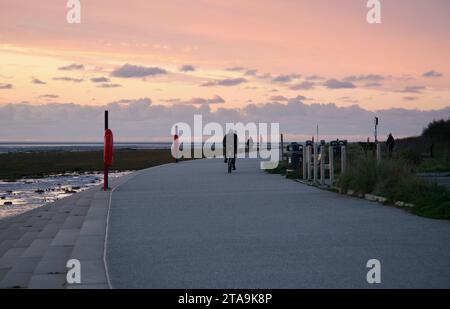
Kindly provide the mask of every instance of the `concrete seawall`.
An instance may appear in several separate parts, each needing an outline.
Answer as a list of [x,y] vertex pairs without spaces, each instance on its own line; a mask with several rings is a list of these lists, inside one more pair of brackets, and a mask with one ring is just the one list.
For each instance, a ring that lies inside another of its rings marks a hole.
[[[87,190],[16,216],[0,220],[0,288],[49,288],[53,289],[74,288],[108,288],[107,276],[105,271],[104,258],[104,250],[107,220],[111,191],[102,192],[102,185]],[[67,268],[66,264],[69,259],[78,259],[81,264],[81,284],[67,284],[66,279]],[[113,188],[128,180],[134,173],[112,180],[109,185]]]

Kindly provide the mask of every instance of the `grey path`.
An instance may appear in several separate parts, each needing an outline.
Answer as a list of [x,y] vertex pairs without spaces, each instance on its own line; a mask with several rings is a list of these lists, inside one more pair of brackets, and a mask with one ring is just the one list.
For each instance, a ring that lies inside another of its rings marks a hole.
[[[107,216],[110,192],[102,192],[101,185],[85,191],[35,209],[17,216],[0,220],[0,288],[49,288],[53,289],[72,288],[108,288],[107,280],[104,263],[104,250]],[[79,259],[81,266],[81,284],[67,284],[66,279],[67,270],[66,264],[69,259]],[[128,179],[129,175],[110,181],[113,187]]]
[[112,197],[107,259],[111,281],[114,288],[374,288],[366,282],[366,262],[370,259],[380,259],[382,266],[382,284],[375,286],[383,288],[450,288],[450,222],[417,217],[399,209],[325,191],[260,171],[256,160],[239,160],[237,173],[227,174],[225,165],[219,160],[200,160],[169,165],[141,172],[115,190]]
[[419,173],[418,176],[422,177],[430,181],[436,182],[436,183],[449,189],[450,191],[450,173],[448,172],[441,172],[439,173]]

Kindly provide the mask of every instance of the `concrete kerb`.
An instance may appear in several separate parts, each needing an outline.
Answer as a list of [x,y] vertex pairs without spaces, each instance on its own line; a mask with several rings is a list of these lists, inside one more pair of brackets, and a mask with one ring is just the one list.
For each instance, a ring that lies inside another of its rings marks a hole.
[[[109,193],[109,201],[107,207],[107,212],[105,230],[105,234],[103,250],[103,262],[106,276],[107,286],[109,289],[113,289],[110,278],[106,257],[108,237],[110,215],[112,198],[114,191],[122,185],[128,182],[128,181],[144,172],[161,167],[174,164],[176,163],[167,163],[160,165],[154,166],[149,168],[140,170],[116,180],[119,183],[115,184]],[[180,162],[176,164],[180,164],[183,162]]]
[[309,186],[313,186],[321,189],[335,192],[348,195],[349,196],[364,199],[368,201],[375,202],[384,205],[388,205],[392,206],[407,209],[412,209],[415,205],[411,203],[407,203],[402,201],[396,201],[392,204],[389,204],[389,200],[384,197],[371,194],[358,194],[353,190],[348,190],[344,194],[342,188],[337,187],[333,186],[316,184],[311,181],[307,181],[299,179],[295,179],[295,181]]

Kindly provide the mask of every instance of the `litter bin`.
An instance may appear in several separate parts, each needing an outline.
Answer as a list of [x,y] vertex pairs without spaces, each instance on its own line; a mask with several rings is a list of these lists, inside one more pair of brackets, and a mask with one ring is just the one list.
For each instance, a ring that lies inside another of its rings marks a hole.
[[293,143],[288,144],[286,150],[287,161],[288,165],[287,164],[287,169],[291,170],[298,171],[300,166],[302,162],[303,146],[300,144],[295,142],[291,142]]
[[341,147],[343,146],[347,146],[348,142],[347,140],[338,140],[340,139],[333,141],[330,142],[330,145],[333,149],[334,154],[336,155],[340,155],[341,151]]
[[339,146],[347,146],[348,142],[347,140],[340,140],[339,142]]

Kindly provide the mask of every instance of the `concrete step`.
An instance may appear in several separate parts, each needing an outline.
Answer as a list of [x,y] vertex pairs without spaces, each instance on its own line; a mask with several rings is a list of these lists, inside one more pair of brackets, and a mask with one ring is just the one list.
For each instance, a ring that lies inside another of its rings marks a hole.
[[[82,262],[82,284],[70,288],[107,288],[105,268],[103,262],[103,250],[105,235],[106,220],[109,202],[110,191],[105,192],[98,186],[32,210],[17,216],[0,220],[0,288],[67,288],[66,277],[67,270],[66,264],[69,259],[76,258]],[[120,183],[116,180],[110,184]]]

